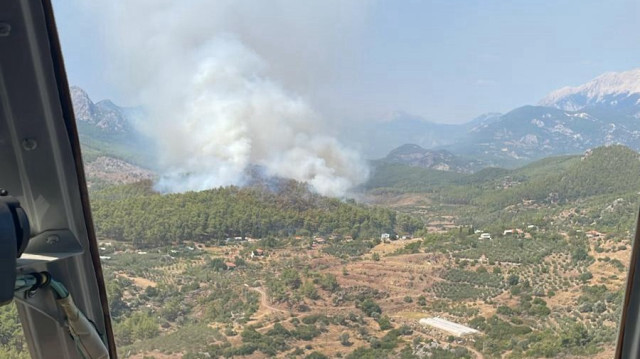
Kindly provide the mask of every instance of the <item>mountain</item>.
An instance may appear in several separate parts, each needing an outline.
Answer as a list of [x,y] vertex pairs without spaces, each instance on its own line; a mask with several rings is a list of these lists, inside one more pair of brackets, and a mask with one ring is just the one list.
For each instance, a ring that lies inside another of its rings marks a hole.
[[391,151],[382,161],[390,163],[400,163],[415,167],[419,167],[444,171],[450,171],[462,173],[470,173],[482,167],[484,163],[478,160],[467,160],[446,150],[433,150],[425,149],[418,145],[414,144],[405,144]]
[[540,101],[538,106],[522,106],[502,115],[493,116],[475,126],[470,122],[464,135],[459,137],[456,143],[439,147],[459,155],[472,156],[503,165],[514,166],[548,156],[579,153],[588,149],[604,145],[621,144],[637,150],[640,149],[640,69],[625,72],[604,74],[580,86],[566,87],[552,92]]
[[582,85],[574,87],[565,87],[552,92],[539,102],[540,105],[570,111],[578,111],[587,108],[605,108],[632,114],[640,118],[640,68],[632,70],[618,73],[614,72],[605,73]]
[[486,113],[479,116],[464,124],[463,125],[467,130],[471,130],[479,128],[485,127],[499,120],[502,115],[501,113],[492,112],[490,113]]
[[566,154],[576,154],[598,146],[620,144],[638,150],[640,146],[640,68],[630,71],[615,73],[606,73],[582,85],[555,90],[541,100],[537,106],[526,105],[515,109],[505,114],[493,113],[484,114],[464,124],[451,125],[428,122],[418,117],[400,113],[395,114],[390,121],[373,124],[360,131],[368,137],[359,141],[363,143],[369,143],[370,148],[374,148],[378,158],[382,157],[392,149],[403,144],[414,144],[437,152],[426,154],[413,154],[411,161],[406,158],[395,160],[417,166],[424,156],[424,168],[437,169],[440,162],[447,162],[451,156],[476,159],[488,165],[516,167],[543,157]]
[[[552,92],[536,106],[522,106],[504,114],[490,113],[482,115],[464,124],[442,124],[427,121],[421,117],[400,112],[392,114],[386,121],[349,122],[337,136],[345,143],[357,148],[369,158],[384,158],[385,163],[403,163],[430,169],[464,172],[472,172],[486,166],[517,167],[543,157],[567,154],[576,154],[598,146],[619,144],[640,150],[640,69],[617,73],[606,73],[582,85],[563,88]],[[133,124],[144,115],[139,110],[120,107],[107,100],[93,103],[87,94],[79,88],[72,87],[72,96],[77,115],[81,139],[87,147],[102,153],[148,167],[152,162],[148,152],[153,143],[136,131]],[[404,144],[411,144],[415,147],[397,147]]]
[[456,154],[472,155],[505,161],[512,160],[528,161],[552,155],[579,153],[589,148],[605,145],[622,144],[640,150],[640,121],[631,115],[600,108],[585,109],[580,111],[568,111],[550,107],[534,106],[523,106],[503,115],[496,121],[485,126],[474,128],[468,132],[463,141],[445,148]]
[[117,106],[109,100],[104,100],[97,103],[93,102],[84,90],[76,86],[71,86],[71,95],[75,116],[77,120],[97,127],[105,131],[114,133],[130,131],[130,124],[126,118],[124,109]]
[[[142,110],[135,108],[127,108],[118,106],[109,100],[104,100],[94,103],[84,90],[76,86],[71,86],[71,96],[78,127],[79,136],[82,147],[85,162],[92,162],[101,157],[109,157],[147,168],[153,167],[153,162],[150,149],[153,150],[153,141],[137,131],[134,125],[143,115]],[[128,168],[125,163],[115,167]],[[105,163],[113,163],[113,161],[103,161]],[[115,166],[110,166],[110,171]]]

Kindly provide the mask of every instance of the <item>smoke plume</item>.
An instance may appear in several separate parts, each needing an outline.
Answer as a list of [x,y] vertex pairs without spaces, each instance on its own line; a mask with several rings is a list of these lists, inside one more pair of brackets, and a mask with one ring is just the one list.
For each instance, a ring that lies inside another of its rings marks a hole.
[[[158,1],[108,2],[94,5],[106,22],[104,35],[110,49],[112,70],[123,89],[146,108],[150,118],[142,126],[142,131],[156,139],[161,176],[156,187],[165,192],[179,192],[242,183],[247,167],[257,165],[263,167],[267,175],[284,177],[306,182],[322,195],[340,196],[365,180],[368,174],[366,163],[357,152],[343,145],[327,134],[322,118],[296,90],[305,91],[329,69],[337,51],[327,48],[357,30],[357,13],[364,8],[356,3],[346,5],[339,1],[330,1],[321,6],[282,1],[265,2],[221,1]],[[322,58],[324,48],[328,54]]]

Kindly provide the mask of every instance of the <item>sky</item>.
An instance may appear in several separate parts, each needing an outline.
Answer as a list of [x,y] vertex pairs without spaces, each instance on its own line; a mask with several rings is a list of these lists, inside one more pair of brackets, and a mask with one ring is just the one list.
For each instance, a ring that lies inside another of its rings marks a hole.
[[[268,76],[289,93],[304,99],[319,114],[336,122],[386,120],[401,111],[439,123],[463,123],[485,112],[506,112],[521,105],[534,104],[552,90],[565,86],[581,84],[607,71],[623,71],[638,67],[640,60],[640,2],[629,0],[609,0],[499,1],[493,0],[389,1],[247,1],[239,0],[232,4],[228,1],[218,16],[210,6],[203,8],[203,16],[211,16],[217,25],[201,35],[213,37],[221,33],[237,37],[266,63]],[[55,2],[56,17],[70,83],[83,87],[94,100],[109,98],[122,105],[137,105],[136,88],[127,83],[133,74],[123,70],[134,47],[127,52],[118,50],[118,37],[129,36],[121,31],[120,16],[126,17],[129,1],[111,1],[119,5],[94,5],[89,0],[72,0]],[[165,21],[172,22],[170,17],[187,15],[168,13]],[[156,1],[161,8],[168,1]],[[145,22],[145,17],[141,16],[134,21]]]

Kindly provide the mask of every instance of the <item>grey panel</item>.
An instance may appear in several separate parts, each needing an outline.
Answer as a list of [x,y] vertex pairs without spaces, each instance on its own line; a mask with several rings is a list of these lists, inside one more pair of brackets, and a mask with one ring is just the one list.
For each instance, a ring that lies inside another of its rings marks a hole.
[[622,315],[620,329],[618,339],[618,345],[615,358],[624,359],[640,358],[640,273],[638,273],[640,266],[640,212],[636,224],[636,230],[631,257],[624,302],[622,310]]
[[[19,265],[19,273],[46,270],[66,285],[78,306],[110,342],[111,358],[115,357],[106,302],[94,235],[92,229],[73,116],[70,106],[67,81],[64,72],[49,1],[19,0],[0,1],[0,188],[4,188],[20,201],[29,218],[33,237]],[[65,328],[60,325],[61,318],[50,291],[40,290],[32,298],[18,298],[18,308],[31,353],[34,358],[81,358]]]

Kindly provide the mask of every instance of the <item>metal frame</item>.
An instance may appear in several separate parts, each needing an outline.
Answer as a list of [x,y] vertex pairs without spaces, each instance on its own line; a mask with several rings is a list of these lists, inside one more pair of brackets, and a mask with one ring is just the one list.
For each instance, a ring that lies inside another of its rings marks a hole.
[[[23,256],[18,262],[18,274],[46,270],[64,283],[72,294],[77,305],[102,335],[109,348],[111,358],[117,358],[97,245],[92,222],[75,120],[72,109],[71,99],[50,0],[8,0],[0,2],[0,109],[0,186],[18,199],[28,215],[32,229],[32,238]],[[61,324],[63,319],[50,291],[39,290],[35,295],[15,299],[31,355],[37,359],[81,358],[66,328]]]
[[622,359],[640,358],[640,273],[638,273],[640,257],[640,211],[638,217],[636,224],[635,236],[632,248],[629,273],[627,279],[627,284],[622,312],[621,321],[615,358]]

